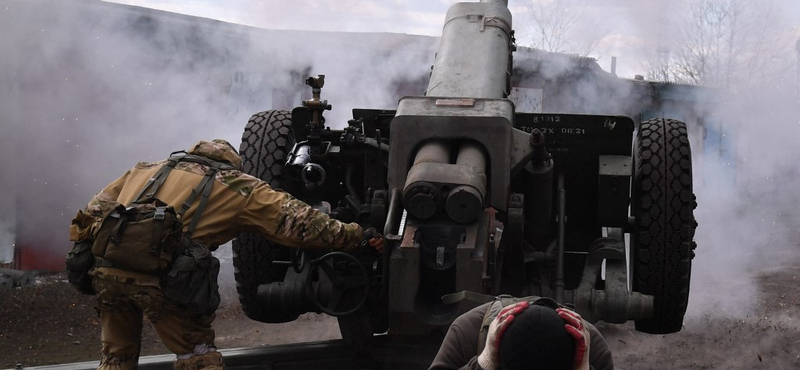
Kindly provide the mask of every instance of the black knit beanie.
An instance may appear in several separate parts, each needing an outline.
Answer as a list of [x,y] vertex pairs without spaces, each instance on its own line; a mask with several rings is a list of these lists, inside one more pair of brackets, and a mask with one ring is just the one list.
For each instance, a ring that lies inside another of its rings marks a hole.
[[565,329],[565,322],[558,315],[554,308],[534,303],[534,304],[517,316],[504,333],[500,342],[500,369],[505,370],[571,370],[574,362],[574,340]]

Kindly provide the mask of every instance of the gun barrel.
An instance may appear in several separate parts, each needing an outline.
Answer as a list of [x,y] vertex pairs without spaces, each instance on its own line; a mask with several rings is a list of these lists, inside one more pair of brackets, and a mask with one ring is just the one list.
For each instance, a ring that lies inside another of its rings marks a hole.
[[511,59],[512,19],[506,0],[483,0],[475,3],[457,3],[448,10],[442,35],[426,95],[438,97],[505,98],[508,94]]

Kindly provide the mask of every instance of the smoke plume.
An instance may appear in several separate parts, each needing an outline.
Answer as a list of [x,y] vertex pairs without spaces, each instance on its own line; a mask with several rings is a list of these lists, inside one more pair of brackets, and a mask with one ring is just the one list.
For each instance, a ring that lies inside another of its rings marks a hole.
[[[300,92],[307,94],[303,82],[307,75],[327,74],[323,95],[335,108],[326,115],[330,126],[344,126],[352,108],[392,108],[399,97],[392,87],[410,75],[416,78],[425,74],[432,60],[434,39],[363,33],[347,39],[321,32],[269,31],[130,6],[93,1],[34,0],[30,1],[4,1],[0,10],[0,28],[5,36],[0,43],[0,118],[3,130],[2,165],[3,202],[16,217],[16,241],[42,258],[54,256],[50,267],[62,269],[70,220],[98,190],[138,162],[164,159],[170,152],[187,149],[199,139],[223,138],[237,146],[250,114],[267,109],[289,109],[300,104]],[[297,96],[281,96],[284,91],[297,92]]]
[[[430,37],[383,34],[353,34],[348,37],[321,32],[270,31],[99,1],[7,0],[0,2],[0,134],[0,163],[3,212],[14,214],[17,242],[53,254],[56,266],[62,267],[69,221],[99,189],[139,161],[156,161],[201,139],[220,138],[239,144],[243,127],[251,113],[272,108],[289,109],[299,103],[300,95],[283,97],[275,91],[306,91],[301,81],[309,75],[326,74],[323,99],[328,99],[335,109],[325,115],[332,127],[341,127],[350,116],[350,108],[395,108],[400,94],[396,86],[426,77],[438,40]],[[720,90],[692,139],[698,208],[697,253],[694,265],[688,316],[696,318],[715,310],[739,314],[750,311],[747,298],[758,293],[757,276],[797,259],[798,194],[793,185],[798,179],[798,151],[795,141],[800,128],[794,47],[790,42],[771,45],[785,51],[772,77],[749,83],[747,89]],[[590,14],[613,15],[621,27],[598,42],[602,51],[624,44],[643,50],[659,45],[679,24],[680,15],[652,9],[684,10],[685,6],[644,8],[626,0],[619,5],[593,8]],[[588,83],[574,94],[581,99],[570,113],[629,113],[631,109],[628,90],[603,91]],[[574,68],[575,58],[564,58],[564,64],[551,64],[542,73],[560,77]],[[796,40],[799,28],[788,26],[779,40]],[[627,60],[621,60],[627,71],[635,70]],[[605,65],[611,55],[597,55]]]

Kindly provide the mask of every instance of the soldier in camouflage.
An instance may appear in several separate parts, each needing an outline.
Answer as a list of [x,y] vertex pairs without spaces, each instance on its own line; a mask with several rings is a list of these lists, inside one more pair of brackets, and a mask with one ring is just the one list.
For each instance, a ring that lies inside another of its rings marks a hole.
[[[136,369],[139,356],[143,314],[147,317],[168,349],[177,355],[174,365],[175,370],[224,369],[223,359],[214,344],[215,334],[211,326],[215,314],[205,315],[192,314],[164,297],[160,288],[159,277],[108,267],[96,267],[91,271],[93,287],[98,297],[98,309],[102,330],[102,356],[99,369]],[[364,237],[361,227],[355,223],[346,224],[330,218],[325,214],[284,192],[273,190],[266,182],[237,170],[219,170],[203,213],[192,235],[192,239],[209,247],[212,251],[241,233],[258,234],[275,243],[291,247],[350,249],[358,247]],[[73,242],[90,239],[94,228],[98,227],[101,217],[118,203],[128,205],[156,172],[167,163],[167,160],[153,163],[141,162],[99,192],[73,222],[70,232]],[[192,162],[179,162],[158,191],[157,197],[177,209],[208,170],[205,165]],[[240,170],[242,161],[234,148],[225,140],[216,139],[211,141],[199,141],[187,153],[231,164]],[[197,199],[182,217],[187,228],[198,205]],[[382,252],[383,240],[379,236],[367,241],[372,248]]]

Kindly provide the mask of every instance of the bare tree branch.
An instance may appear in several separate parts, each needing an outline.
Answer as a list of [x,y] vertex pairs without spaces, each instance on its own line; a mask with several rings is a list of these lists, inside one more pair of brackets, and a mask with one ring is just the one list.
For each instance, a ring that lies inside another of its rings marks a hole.
[[607,34],[609,30],[604,30],[599,21],[590,17],[586,17],[585,10],[590,1],[584,0],[527,0],[524,4],[530,19],[525,22],[526,26],[520,27],[520,34],[526,34],[519,42],[547,51],[587,56],[595,49],[601,38]]
[[779,21],[780,15],[773,1],[757,0],[697,0],[690,8],[689,13],[675,40],[674,52],[667,63],[653,55],[649,56],[648,77],[658,76],[667,81],[672,81],[706,85],[727,90],[747,88],[757,81],[773,78],[780,74],[780,61],[785,59],[786,37],[781,36]]

